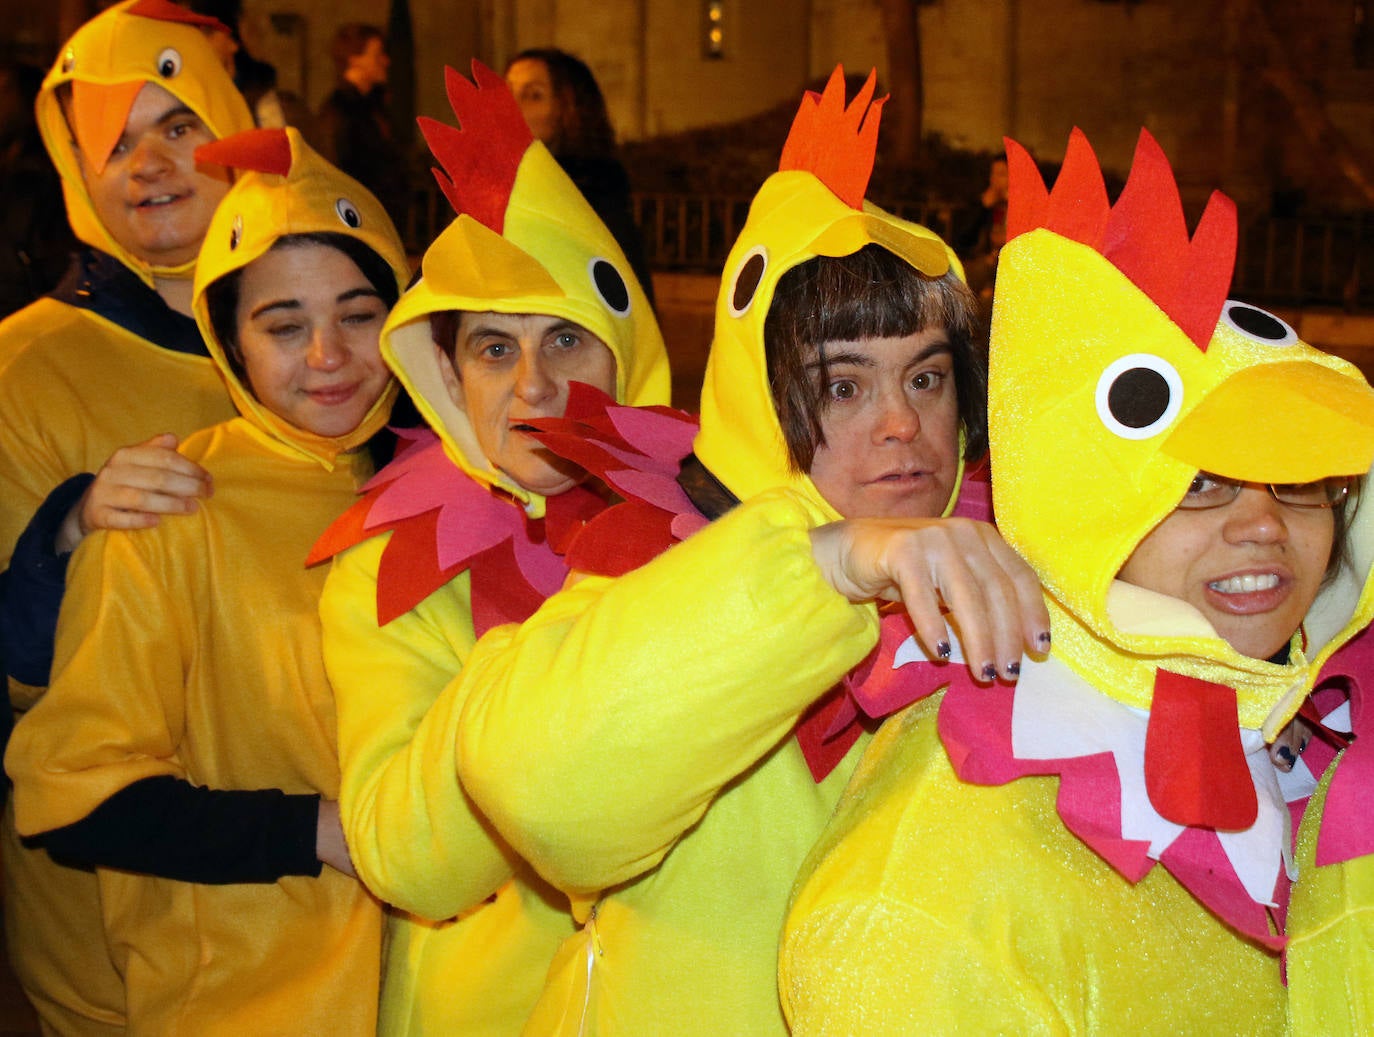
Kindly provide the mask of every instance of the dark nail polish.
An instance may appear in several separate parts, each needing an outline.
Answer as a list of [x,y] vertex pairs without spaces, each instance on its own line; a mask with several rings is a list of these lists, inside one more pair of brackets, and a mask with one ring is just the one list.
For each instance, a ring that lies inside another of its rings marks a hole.
[[981,679],[984,681],[992,681],[996,679],[997,673],[995,665],[991,663],[986,663],[981,670]]
[[1047,631],[1042,631],[1037,637],[1037,642],[1042,649],[1043,650],[1048,650],[1051,644],[1051,634]]
[[1282,761],[1291,767],[1295,762],[1295,756],[1292,750],[1289,746],[1284,745],[1279,747],[1276,751]]
[[950,658],[952,649],[950,643],[946,641],[940,641],[935,645],[937,655],[940,659],[947,660]]
[[1010,677],[1014,678],[1019,676],[1021,671],[1021,665],[1019,661],[1013,661],[1007,665],[1005,673]]

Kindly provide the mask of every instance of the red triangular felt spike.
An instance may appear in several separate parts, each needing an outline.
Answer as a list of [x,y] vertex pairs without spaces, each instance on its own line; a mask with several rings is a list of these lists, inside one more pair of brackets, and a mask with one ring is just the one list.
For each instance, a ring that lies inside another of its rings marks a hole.
[[1060,172],[1050,193],[1046,225],[1050,230],[1099,250],[1110,209],[1104,178],[1092,147],[1081,130],[1076,127],[1072,131]]
[[313,545],[304,563],[308,567],[330,558],[366,539],[372,534],[364,527],[373,504],[384,488],[378,486],[353,504],[332,523]]
[[278,128],[260,128],[245,131],[199,146],[194,153],[197,161],[238,169],[288,176],[291,168],[292,158],[290,141],[284,129]]
[[435,509],[404,520],[393,527],[391,537],[384,549],[379,563],[376,596],[378,625],[384,625],[411,610],[447,580],[438,563],[437,550],[437,526],[440,510]]
[[651,505],[636,501],[628,501],[608,509],[589,522],[570,544],[567,556],[570,570],[614,577],[623,575],[647,563],[676,542],[672,529],[673,515]]
[[1014,237],[1044,225],[1047,213],[1049,193],[1039,169],[1029,152],[1017,142],[1008,138],[1003,138],[1008,164],[1009,181],[1006,232],[1006,241],[1010,242]]
[[796,738],[815,782],[820,783],[840,763],[857,740],[863,730],[852,701],[841,686],[836,686],[810,708],[796,727]]
[[1251,826],[1257,818],[1257,797],[1240,739],[1236,693],[1231,687],[1160,670],[1156,676],[1146,738],[1144,766],[1147,792],[1153,808],[1167,820],[1186,826],[1239,832]]

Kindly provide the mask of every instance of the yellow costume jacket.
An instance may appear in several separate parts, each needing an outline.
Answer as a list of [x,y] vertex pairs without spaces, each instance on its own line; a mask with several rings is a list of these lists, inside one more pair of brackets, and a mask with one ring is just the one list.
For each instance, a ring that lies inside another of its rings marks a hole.
[[[207,318],[205,286],[257,259],[283,235],[326,231],[358,238],[389,263],[399,289],[407,274],[403,248],[380,206],[360,185],[328,166],[292,131],[254,131],[202,148],[206,160],[229,165],[240,152],[248,169],[218,208],[197,268],[195,307],[204,334],[242,416],[188,437],[181,451],[211,472],[217,492],[192,515],[144,531],[94,533],[76,551],[59,629],[52,687],[17,727],[5,762],[14,782],[18,830],[35,835],[81,822],[118,793],[143,780],[163,776],[227,797],[237,790],[266,797],[338,797],[334,707],[323,665],[317,609],[325,574],[302,567],[313,540],[372,473],[371,457],[359,447],[385,423],[396,389],[392,382],[351,434],[327,439],[290,425],[260,404],[233,372]],[[98,867],[105,941],[122,981],[129,1032],[146,1034],[371,1033],[375,1027],[383,918],[380,906],[357,880],[312,861],[316,810],[306,801],[251,836],[299,848],[307,864],[294,873],[199,882]],[[254,852],[232,840],[223,855]]]
[[993,497],[1002,534],[1033,564],[1047,591],[1055,646],[1047,659],[1024,659],[1018,685],[977,688],[961,672],[929,666],[914,642],[894,641],[880,659],[894,684],[910,681],[906,701],[950,685],[885,722],[798,881],[781,948],[780,987],[794,1034],[1283,1032],[1284,999],[1278,950],[1293,866],[1290,805],[1311,792],[1280,778],[1265,745],[1294,715],[1324,660],[1370,620],[1369,559],[1362,551],[1325,587],[1281,663],[1241,657],[1190,605],[1114,579],[1135,546],[1176,507],[1199,469],[1246,481],[1284,483],[1365,472],[1374,453],[1374,394],[1350,365],[1313,350],[1273,316],[1225,299],[1236,245],[1234,207],[1216,195],[1190,242],[1168,163],[1145,132],[1127,186],[1112,207],[1087,141],[1076,130],[1053,194],[1047,191],[1027,153],[1008,141],[1012,186],[1008,244],[1000,257],[989,376]]
[[465,412],[451,400],[442,382],[430,329],[431,313],[455,310],[547,314],[566,318],[594,332],[616,356],[618,398],[637,404],[661,403],[668,395],[667,360],[657,323],[618,246],[544,147],[533,141],[507,88],[496,74],[474,62],[475,85],[449,69],[449,94],[463,130],[422,122],[459,216],[425,254],[421,278],[394,309],[383,335],[383,354],[434,431],[411,435],[408,449],[374,479],[365,498],[322,539],[314,558],[336,554],[321,603],[326,661],[337,698],[342,769],[341,810],[355,867],[371,890],[392,906],[379,1031],[385,1034],[518,1034],[559,944],[574,932],[565,898],[535,874],[474,805],[456,776],[456,748],[466,689],[459,681],[479,634],[494,625],[523,619],[560,586],[568,570],[556,549],[569,525],[605,504],[580,487],[546,501],[519,485],[485,459]]
[[[838,517],[805,475],[791,471],[767,381],[762,328],[779,276],[816,255],[848,255],[876,241],[934,277],[955,262],[938,237],[863,202],[878,127],[871,82],[847,110],[839,72],[823,94],[804,100],[777,173],[764,184],[726,264],[695,449],[698,459],[743,504],[618,579],[583,573],[521,626],[495,629],[475,648],[462,682],[471,689],[459,729],[461,778],[478,804],[520,855],[570,898],[581,931],[560,950],[526,1034],[784,1034],[775,988],[776,941],[792,876],[832,809],[857,749],[817,783],[794,731],[802,715],[869,652],[877,640],[877,609],[852,605],[825,582],[812,557],[809,530]],[[613,509],[601,534],[613,556],[619,534],[632,552],[636,509],[617,528]],[[670,526],[678,538],[703,524],[695,513]]]
[[[37,103],[37,121],[49,153],[62,176],[69,220],[78,238],[109,259],[87,253],[61,290],[13,315],[0,326],[0,536],[0,565],[8,565],[17,539],[43,500],[68,478],[97,471],[115,450],[167,431],[183,436],[234,416],[233,405],[188,320],[170,311],[151,288],[153,270],[117,245],[95,215],[57,98],[57,87],[71,83],[104,87],[156,82],[194,110],[218,137],[252,126],[249,111],[194,20],[172,5],[126,0],[88,22],[67,42],[45,81]],[[119,1033],[123,1024],[122,991],[102,939],[97,885],[90,874],[54,864],[44,852],[25,849],[15,835],[12,814],[7,811],[0,838],[4,861],[5,926],[11,965],[46,1026],[62,1033]],[[16,710],[32,706],[42,688],[9,682]],[[159,72],[159,54],[176,54],[176,75]],[[190,277],[190,267],[156,271],[159,275]],[[84,98],[74,101],[74,112],[101,110],[98,101],[88,110]],[[124,284],[123,270],[143,284]],[[122,128],[124,115],[105,110]]]

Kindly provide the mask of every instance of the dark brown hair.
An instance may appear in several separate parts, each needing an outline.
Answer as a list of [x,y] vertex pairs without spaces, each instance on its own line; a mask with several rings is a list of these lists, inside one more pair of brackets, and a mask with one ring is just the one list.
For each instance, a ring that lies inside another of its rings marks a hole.
[[616,140],[603,95],[589,67],[576,56],[555,48],[531,48],[520,52],[508,61],[507,70],[520,60],[535,60],[543,62],[548,71],[553,90],[560,103],[560,124],[557,136],[548,146],[553,155],[586,158],[611,158],[616,154]]
[[[313,244],[334,248],[348,256],[377,292],[389,311],[400,297],[395,275],[390,266],[380,255],[360,240],[349,235],[329,232],[313,232],[282,236],[267,251]],[[229,366],[242,385],[251,390],[238,342],[237,317],[243,266],[210,283],[205,290],[207,313],[216,337],[221,344]]]
[[351,58],[363,52],[372,39],[381,39],[385,44],[385,37],[382,31],[376,26],[364,23],[346,23],[338,29],[333,39],[330,51],[338,75],[342,76],[347,69]]
[[798,472],[809,472],[817,449],[825,444],[821,420],[828,402],[825,343],[875,337],[902,337],[932,328],[942,328],[948,333],[966,460],[978,459],[987,449],[986,383],[987,365],[976,298],[952,268],[942,277],[928,277],[885,248],[872,244],[846,257],[816,257],[787,271],[778,281],[764,326],[764,345],[770,387],[792,466]]

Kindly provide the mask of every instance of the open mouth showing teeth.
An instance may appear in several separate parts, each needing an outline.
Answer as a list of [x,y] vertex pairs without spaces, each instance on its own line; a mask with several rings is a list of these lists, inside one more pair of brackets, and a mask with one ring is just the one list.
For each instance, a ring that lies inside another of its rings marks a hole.
[[147,199],[140,203],[140,207],[157,206],[168,204],[176,200],[177,196],[169,194],[169,195],[158,196]]
[[1280,581],[1277,574],[1248,574],[1208,583],[1209,588],[1222,594],[1240,594],[1271,590],[1278,586]]

